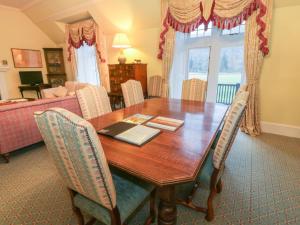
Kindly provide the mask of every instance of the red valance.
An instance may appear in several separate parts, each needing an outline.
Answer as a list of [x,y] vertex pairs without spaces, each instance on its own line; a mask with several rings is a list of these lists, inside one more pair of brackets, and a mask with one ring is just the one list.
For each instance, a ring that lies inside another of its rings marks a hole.
[[204,24],[207,28],[208,23],[212,22],[214,26],[218,27],[220,29],[231,29],[239,25],[244,21],[245,21],[257,10],[259,10],[256,20],[260,28],[257,35],[260,40],[260,46],[259,48],[265,56],[269,53],[268,40],[264,33],[266,29],[266,23],[261,19],[265,16],[267,9],[262,0],[253,0],[246,6],[243,9],[239,14],[232,17],[223,17],[219,16],[215,10],[215,5],[217,0],[214,0],[211,9],[211,13],[208,19],[203,18],[203,6],[202,1],[200,1],[199,8],[200,12],[198,17],[188,22],[181,22],[172,15],[170,8],[167,9],[166,15],[163,21],[163,28],[160,36],[159,51],[158,58],[162,60],[164,50],[165,36],[168,31],[170,27],[177,31],[185,33],[189,33],[193,31],[199,27],[199,25]]
[[98,32],[97,25],[94,21],[90,19],[90,20],[81,21],[81,22],[73,24],[68,24],[66,28],[66,30],[68,33],[67,39],[68,45],[68,53],[69,51],[68,61],[71,61],[72,52],[71,49],[72,47],[77,49],[79,48],[85,43],[90,46],[95,45],[96,50],[98,55],[101,62],[105,62],[105,60],[102,56],[100,51],[99,50],[97,40],[97,36]]

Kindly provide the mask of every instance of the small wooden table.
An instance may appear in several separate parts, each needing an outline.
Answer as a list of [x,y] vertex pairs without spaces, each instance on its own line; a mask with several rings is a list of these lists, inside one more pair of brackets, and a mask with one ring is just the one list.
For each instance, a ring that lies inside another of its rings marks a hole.
[[18,87],[20,92],[22,96],[22,98],[24,98],[23,91],[30,90],[36,91],[37,95],[38,98],[42,98],[41,93],[41,91],[42,89],[51,88],[51,85],[49,84],[40,84],[38,85],[22,85]]
[[172,118],[184,120],[184,125],[174,132],[164,131],[158,136],[145,145],[141,147],[134,146],[102,135],[99,135],[107,160],[112,165],[139,178],[152,183],[159,188],[160,203],[159,204],[158,225],[169,225],[176,224],[177,213],[175,199],[175,185],[182,183],[189,182],[194,180],[204,161],[221,123],[226,112],[227,106],[219,104],[161,98],[148,99],[143,103],[115,111],[111,113],[89,120],[97,131],[101,129],[133,114],[139,113],[157,116],[164,116]]

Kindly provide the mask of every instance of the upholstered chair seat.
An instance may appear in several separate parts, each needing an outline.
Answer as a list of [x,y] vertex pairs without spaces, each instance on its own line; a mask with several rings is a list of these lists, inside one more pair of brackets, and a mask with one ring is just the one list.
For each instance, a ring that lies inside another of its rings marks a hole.
[[[148,198],[150,193],[154,190],[154,187],[151,185],[129,176],[123,177],[119,175],[112,174],[113,181],[116,189],[117,200],[117,204],[119,208],[121,221],[122,224],[126,223],[128,218],[132,215],[139,206],[141,202]],[[74,202],[75,206],[79,208],[83,211],[87,213],[105,224],[111,224],[111,219],[110,214],[108,210],[102,206],[92,201],[81,194],[77,194],[74,198]]]

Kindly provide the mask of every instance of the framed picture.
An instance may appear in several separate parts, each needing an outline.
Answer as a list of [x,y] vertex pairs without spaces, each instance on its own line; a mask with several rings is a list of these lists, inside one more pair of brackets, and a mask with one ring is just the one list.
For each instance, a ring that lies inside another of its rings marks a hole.
[[11,49],[14,63],[15,68],[41,68],[43,67],[42,62],[41,52],[40,50],[22,49],[13,48]]

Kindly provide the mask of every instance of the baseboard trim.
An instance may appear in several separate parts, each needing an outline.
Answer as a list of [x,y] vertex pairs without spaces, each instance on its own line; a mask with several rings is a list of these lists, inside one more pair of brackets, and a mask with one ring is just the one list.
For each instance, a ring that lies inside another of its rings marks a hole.
[[291,137],[300,138],[300,128],[299,126],[295,126],[283,124],[269,122],[263,121],[262,120],[261,125],[262,132],[266,133],[270,133],[280,135]]

